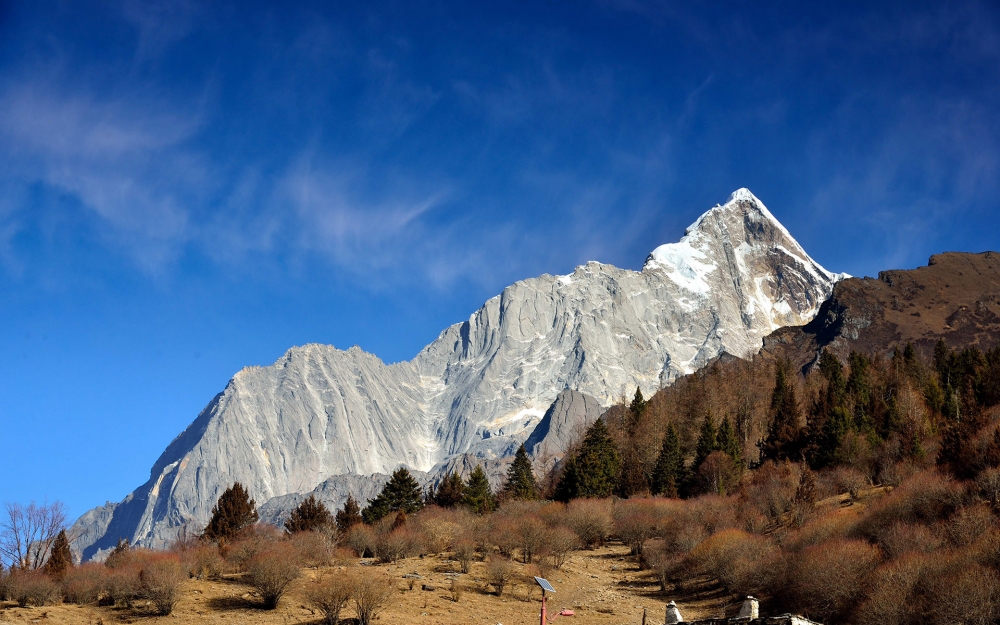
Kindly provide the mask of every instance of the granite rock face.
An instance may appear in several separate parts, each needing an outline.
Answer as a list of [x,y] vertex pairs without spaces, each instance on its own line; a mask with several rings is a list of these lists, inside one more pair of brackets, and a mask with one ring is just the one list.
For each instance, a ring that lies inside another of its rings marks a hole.
[[[86,513],[77,523],[75,548],[86,558],[98,557],[123,537],[143,546],[158,547],[180,535],[202,530],[220,493],[235,481],[243,483],[258,503],[313,489],[333,476],[387,474],[402,464],[419,471],[441,472],[462,456],[494,464],[527,440],[537,459],[558,457],[578,426],[638,386],[646,396],[724,352],[740,356],[759,350],[763,337],[779,327],[808,323],[840,277],[820,268],[750,192],[741,188],[727,202],[704,213],[679,242],[657,247],[639,272],[591,262],[564,276],[545,275],[512,284],[465,320],[446,329],[411,361],[388,365],[355,347],[345,351],[317,343],[291,349],[272,366],[243,368],[183,433],[169,445],[152,469],[149,481],[120,502]],[[590,400],[572,395],[547,416],[551,404],[567,389],[588,395]],[[548,423],[534,434],[544,416]]]

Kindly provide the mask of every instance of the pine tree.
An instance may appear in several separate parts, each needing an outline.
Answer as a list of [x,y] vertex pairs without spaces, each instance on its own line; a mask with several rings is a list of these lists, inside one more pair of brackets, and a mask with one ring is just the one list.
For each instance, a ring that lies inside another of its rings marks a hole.
[[433,502],[437,505],[443,507],[453,507],[461,503],[464,498],[464,485],[462,480],[457,472],[453,472],[445,476],[445,477],[438,486],[433,498]]
[[634,397],[628,408],[629,416],[629,433],[633,434],[641,419],[647,407],[648,403],[644,398],[639,387],[637,387]]
[[335,519],[337,527],[340,532],[346,533],[352,526],[363,523],[359,505],[351,493],[349,494],[343,508],[336,513]]
[[368,506],[361,513],[365,523],[373,524],[389,514],[398,511],[409,513],[417,512],[423,505],[422,491],[419,484],[412,476],[406,468],[402,467],[394,472],[388,482],[377,497],[369,502]]
[[712,419],[711,414],[707,414],[704,419],[696,446],[694,462],[692,466],[693,471],[696,473],[698,468],[712,452],[719,450],[718,438],[718,434]]
[[258,521],[258,514],[255,507],[255,501],[249,497],[248,493],[241,483],[237,482],[222,494],[213,509],[211,519],[203,534],[205,538],[223,544],[231,540],[250,527]]
[[817,502],[817,487],[814,475],[807,465],[803,464],[795,496],[795,501],[812,507]]
[[284,524],[286,531],[290,534],[307,531],[319,531],[330,527],[333,522],[333,518],[326,506],[314,497],[311,493],[307,498],[300,503],[292,512]]
[[790,378],[790,363],[786,360],[776,363],[776,382],[771,401],[771,423],[767,436],[760,445],[763,459],[779,460],[784,459],[797,459],[802,442],[799,421],[799,409],[795,392],[794,380]]
[[61,580],[66,573],[67,569],[73,567],[73,558],[68,539],[65,530],[61,530],[55,539],[53,543],[49,557],[44,566],[45,573],[54,580]]
[[530,460],[522,443],[517,452],[515,458],[508,471],[506,483],[503,488],[503,492],[506,497],[522,500],[532,500],[537,498],[537,487]]
[[615,443],[610,437],[604,419],[598,419],[587,431],[580,450],[567,466],[568,470],[564,471],[556,490],[565,499],[578,497],[589,498],[599,498],[608,497],[614,492],[620,467],[620,459]]
[[571,500],[578,497],[578,477],[575,460],[574,456],[567,455],[564,461],[554,492],[553,496],[556,501],[567,503]]
[[674,498],[678,496],[678,487],[682,481],[683,459],[679,437],[676,429],[672,423],[668,425],[654,470],[651,484],[653,494]]
[[470,475],[467,483],[464,487],[464,503],[474,512],[481,514],[487,514],[491,512],[495,509],[496,505],[488,479],[481,465],[477,465],[476,469]]
[[717,448],[726,454],[732,459],[735,466],[742,468],[745,466],[741,446],[737,436],[728,417],[721,422],[717,436]]

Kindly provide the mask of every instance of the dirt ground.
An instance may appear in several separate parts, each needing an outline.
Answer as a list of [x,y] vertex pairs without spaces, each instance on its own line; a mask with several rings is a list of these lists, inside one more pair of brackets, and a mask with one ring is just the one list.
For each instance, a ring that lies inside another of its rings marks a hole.
[[[663,594],[650,571],[639,571],[626,546],[612,545],[593,551],[575,551],[561,569],[546,573],[556,592],[548,601],[550,617],[567,608],[575,612],[575,616],[558,618],[559,623],[640,624],[646,608],[648,625],[663,624],[665,603],[675,599],[686,620],[719,616],[738,609],[738,599],[722,592],[708,580],[695,580],[685,584],[684,593],[674,590]],[[524,576],[499,598],[485,588],[482,562],[473,563],[469,574],[459,574],[458,564],[445,555],[405,559],[394,565],[376,565],[392,577],[398,589],[377,620],[387,624],[463,624],[472,623],[522,625],[539,623],[540,591],[523,566],[517,565]],[[208,623],[243,623],[284,625],[319,622],[321,614],[308,606],[303,598],[307,583],[325,569],[305,569],[274,611],[257,609],[255,595],[236,579],[185,581],[180,600],[169,617],[150,616],[151,610],[141,605],[132,610],[67,604],[21,609],[11,602],[0,607],[0,623],[20,623],[100,625],[126,623],[182,625]],[[450,588],[453,579],[463,590],[458,601],[453,600]],[[354,612],[349,606],[341,616],[351,620]],[[416,574],[421,578],[403,577]]]

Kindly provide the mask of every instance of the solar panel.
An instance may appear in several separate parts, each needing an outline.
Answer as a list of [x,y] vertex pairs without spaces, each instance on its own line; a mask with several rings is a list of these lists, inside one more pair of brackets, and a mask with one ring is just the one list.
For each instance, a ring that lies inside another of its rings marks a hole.
[[556,592],[550,583],[545,579],[537,576],[533,578],[544,591],[553,593]]

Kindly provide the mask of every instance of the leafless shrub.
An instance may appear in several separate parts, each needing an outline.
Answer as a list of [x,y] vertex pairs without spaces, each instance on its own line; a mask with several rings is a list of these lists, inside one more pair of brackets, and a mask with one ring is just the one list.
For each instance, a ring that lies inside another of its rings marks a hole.
[[345,537],[344,542],[347,546],[353,550],[357,557],[367,557],[374,553],[374,548],[376,540],[376,536],[374,531],[370,526],[362,524],[356,524],[350,528]]
[[962,508],[949,519],[945,527],[947,537],[953,545],[961,547],[968,545],[987,533],[996,525],[996,520],[990,508],[984,504],[976,504]]
[[988,468],[980,473],[976,480],[976,484],[982,497],[995,509],[1000,510],[1000,468]]
[[465,525],[469,520],[469,515],[467,510],[463,508],[441,508],[434,505],[421,510],[414,518],[411,529],[418,535],[423,546],[428,554],[438,554],[449,550],[461,534]]
[[769,520],[771,524],[780,523],[784,514],[791,508],[798,487],[799,477],[799,470],[797,466],[789,462],[779,464],[769,461],[750,475],[749,479],[744,482],[741,493],[742,498],[746,503],[755,508]]
[[460,565],[461,572],[468,574],[471,562],[475,556],[475,545],[470,539],[464,538],[456,541],[454,547],[454,556]]
[[810,618],[824,622],[840,622],[849,608],[856,603],[864,589],[865,578],[879,565],[880,554],[878,548],[864,541],[839,539],[809,547],[801,551],[791,568],[785,587],[790,602]]
[[491,519],[490,527],[492,532],[492,543],[496,545],[501,555],[505,558],[513,558],[516,550],[521,546],[521,542],[518,525],[515,519],[505,515],[496,515],[495,513]]
[[515,565],[504,557],[491,557],[489,562],[487,563],[485,575],[487,583],[493,587],[497,596],[502,596],[504,589],[512,580],[516,570]]
[[245,571],[248,564],[255,556],[280,541],[284,538],[282,532],[275,527],[267,524],[258,524],[240,533],[239,539],[227,544],[221,552],[227,562],[238,571]]
[[333,560],[336,543],[331,533],[322,531],[303,531],[294,533],[287,539],[291,544],[296,554],[297,561],[304,566],[318,567],[323,566],[328,566]]
[[396,562],[417,552],[420,545],[419,536],[405,525],[391,530],[389,524],[376,530],[374,545],[374,554],[382,563]]
[[598,499],[578,499],[572,501],[566,506],[564,524],[577,534],[580,540],[586,547],[591,548],[604,544],[613,529],[612,506],[610,500]]
[[128,561],[122,562],[113,568],[107,570],[105,581],[106,587],[106,601],[113,605],[120,607],[132,608],[136,600],[140,598],[142,587],[139,575],[142,570],[131,556]]
[[194,545],[183,548],[177,551],[183,566],[190,576],[200,579],[217,578],[226,572],[227,565],[220,553],[217,545],[207,542],[199,541]]
[[904,482],[896,489],[876,502],[856,527],[857,534],[873,540],[878,540],[879,535],[896,522],[931,524],[946,518],[962,505],[968,496],[963,485],[933,470],[929,470],[916,474]]
[[778,550],[768,538],[729,528],[715,534],[701,543],[690,552],[687,559],[690,568],[698,569],[717,578],[725,588],[735,593],[744,595],[758,592],[771,586]]
[[852,619],[859,625],[903,625],[910,622],[913,609],[909,598],[929,562],[929,556],[917,553],[909,553],[878,567],[867,583],[866,597],[855,612]]
[[643,559],[645,566],[655,573],[661,587],[661,591],[666,591],[670,581],[683,566],[684,557],[672,550],[670,544],[664,540],[655,540],[650,542],[644,550]]
[[25,607],[29,605],[42,606],[57,601],[60,596],[60,589],[57,583],[40,571],[34,570],[13,570],[7,580],[7,590],[11,599],[17,602],[20,607]]
[[245,564],[245,573],[244,580],[261,594],[265,609],[274,609],[290,584],[299,576],[300,572],[295,560],[295,554],[290,545],[283,543],[276,543],[254,554]]
[[99,563],[84,563],[79,566],[68,569],[62,581],[62,588],[65,601],[81,605],[94,603],[98,601],[105,587],[105,580],[108,568]]
[[386,575],[372,570],[357,571],[353,597],[357,617],[359,625],[370,625],[394,591],[392,584]]
[[549,555],[553,565],[556,569],[560,569],[565,563],[570,553],[579,546],[580,541],[576,533],[566,527],[560,526],[556,526],[547,531],[545,539],[545,543],[548,547]]
[[966,623],[978,625],[991,625],[1000,614],[1000,580],[994,571],[958,555],[948,558],[938,558],[926,568],[913,594],[921,599],[920,604],[922,609],[921,620],[931,625],[945,625],[955,623]]
[[630,549],[632,555],[641,555],[644,543],[653,536],[657,526],[657,517],[646,503],[641,500],[625,500],[614,508],[614,532]]
[[544,522],[535,514],[528,514],[515,519],[515,524],[522,554],[522,561],[526,564],[532,563],[535,557],[543,548],[549,535],[549,531]]
[[889,558],[897,558],[907,553],[929,553],[941,548],[942,541],[939,535],[926,526],[903,523],[896,523],[878,534],[877,542]]
[[138,559],[140,570],[139,576],[142,596],[152,602],[158,614],[163,615],[170,615],[178,599],[178,588],[185,575],[179,559],[174,553],[153,553],[147,552]]
[[787,535],[784,546],[791,551],[799,551],[807,547],[825,542],[832,539],[846,537],[852,530],[854,526],[854,518],[848,515],[834,514],[830,514],[816,517],[804,525],[798,530]]
[[315,580],[309,587],[306,594],[308,603],[323,613],[324,617],[322,622],[328,625],[337,625],[340,620],[340,614],[355,593],[356,577],[352,574],[345,574],[341,572],[332,573],[328,572]]
[[452,580],[450,586],[450,592],[452,599],[456,603],[460,601],[464,593],[464,589],[462,585],[455,580]]

